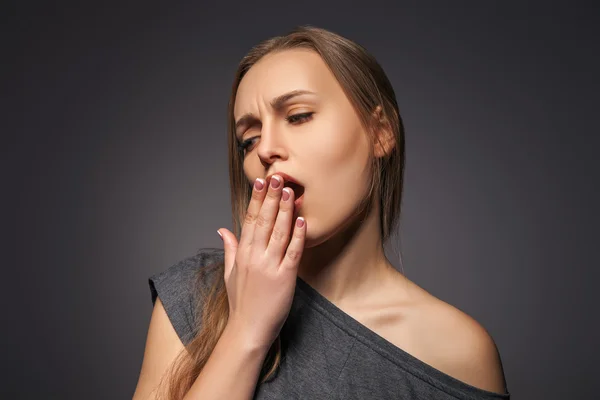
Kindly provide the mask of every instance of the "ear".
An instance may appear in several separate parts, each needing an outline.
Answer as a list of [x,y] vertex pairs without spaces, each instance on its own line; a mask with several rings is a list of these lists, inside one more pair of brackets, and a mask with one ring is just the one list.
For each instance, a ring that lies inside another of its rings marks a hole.
[[372,115],[373,116],[374,146],[374,156],[378,158],[391,154],[396,144],[396,138],[388,119],[383,114],[381,105],[378,105]]

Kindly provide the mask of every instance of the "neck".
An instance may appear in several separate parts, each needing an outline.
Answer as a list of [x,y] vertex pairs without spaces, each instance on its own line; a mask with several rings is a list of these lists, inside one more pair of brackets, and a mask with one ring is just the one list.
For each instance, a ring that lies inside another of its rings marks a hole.
[[385,257],[380,233],[379,208],[377,200],[368,215],[364,212],[351,219],[350,223],[323,243],[314,247],[304,249],[298,272],[298,276],[314,288],[321,294],[333,303],[338,305],[344,302],[350,303],[357,299],[363,299],[382,289],[384,284],[389,283],[390,277],[399,274]]

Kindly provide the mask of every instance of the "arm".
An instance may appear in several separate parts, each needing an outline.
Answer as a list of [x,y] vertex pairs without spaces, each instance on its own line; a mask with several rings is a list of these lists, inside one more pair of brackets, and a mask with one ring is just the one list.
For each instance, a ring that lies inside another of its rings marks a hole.
[[180,352],[184,349],[183,345],[171,323],[166,313],[160,298],[157,298],[153,310],[148,331],[145,350],[140,374],[136,389],[132,400],[154,400],[156,396],[155,390],[164,374]]
[[263,362],[268,350],[259,346],[255,346],[244,340],[233,325],[228,324],[202,371],[183,400],[196,400],[229,399],[233,400],[242,399],[252,399],[254,394],[259,375]]
[[[303,251],[307,226],[304,219],[299,216],[293,224],[294,193],[290,188],[283,188],[283,178],[275,174],[271,178],[267,197],[266,182],[257,177],[239,242],[233,233],[223,228],[218,231],[224,242],[224,276],[229,306],[229,317],[227,325],[200,374],[184,398],[188,400],[232,399],[249,399],[253,397],[261,368],[269,348],[279,333],[291,308],[295,289],[298,267]],[[162,307],[155,306],[148,337],[142,370],[134,400],[153,399],[153,390],[177,354],[175,349],[182,344],[175,345],[177,337]]]
[[[205,399],[252,399],[260,370],[268,349],[250,345],[241,339],[234,326],[228,324],[201,373],[185,397],[186,400]],[[156,399],[155,389],[171,364],[184,347],[167,316],[161,301],[157,298],[151,318],[140,376],[132,400],[152,400]]]

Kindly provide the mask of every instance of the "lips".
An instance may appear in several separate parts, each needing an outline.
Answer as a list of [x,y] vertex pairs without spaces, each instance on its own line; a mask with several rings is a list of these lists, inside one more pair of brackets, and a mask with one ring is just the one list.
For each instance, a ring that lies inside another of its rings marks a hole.
[[283,178],[284,182],[284,187],[288,187],[294,191],[295,197],[296,200],[300,198],[304,193],[304,186],[297,181],[296,179],[291,176],[281,172],[278,172],[271,175],[266,178],[266,183],[268,186],[273,175],[278,175]]

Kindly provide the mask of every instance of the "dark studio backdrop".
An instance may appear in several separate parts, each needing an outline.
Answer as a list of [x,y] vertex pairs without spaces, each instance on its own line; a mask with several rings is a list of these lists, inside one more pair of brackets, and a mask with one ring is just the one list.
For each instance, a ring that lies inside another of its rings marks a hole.
[[417,284],[476,318],[490,331],[501,353],[509,389],[515,399],[585,399],[597,393],[598,361],[598,217],[600,175],[598,165],[598,14],[590,3],[554,5],[547,2],[373,2],[315,2],[231,3],[151,6],[147,3],[101,5],[22,1],[3,6],[3,197],[6,257],[3,269],[3,350],[0,395],[3,399],[131,399],[139,374],[151,310],[147,277],[206,247],[222,247],[215,229],[231,226],[226,147],[226,108],[235,67],[247,50],[259,41],[305,23],[329,29],[364,45],[379,60],[394,85],[406,129],[407,165],[401,232],[404,272]]

